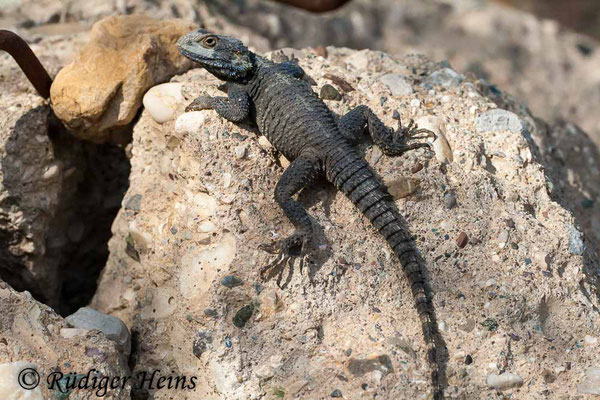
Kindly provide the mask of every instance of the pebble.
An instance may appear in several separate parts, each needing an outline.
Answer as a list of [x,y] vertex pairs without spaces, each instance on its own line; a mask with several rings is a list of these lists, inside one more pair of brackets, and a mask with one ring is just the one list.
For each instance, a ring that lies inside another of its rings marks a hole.
[[331,393],[330,397],[335,398],[341,398],[343,397],[342,392],[338,389],[336,389]]
[[587,394],[600,395],[600,367],[591,367],[586,370],[584,381],[577,385],[577,393],[582,394]]
[[387,182],[388,190],[394,199],[398,199],[407,197],[412,194],[417,190],[419,181],[415,179],[403,177],[401,177]]
[[233,318],[233,323],[235,326],[239,328],[243,328],[251,317],[253,313],[254,307],[251,305],[247,305],[239,309]]
[[50,165],[49,165],[43,175],[43,179],[45,180],[49,180],[59,175],[61,168],[59,164],[58,163],[54,163]]
[[342,98],[341,94],[339,92],[336,88],[329,84],[326,84],[321,87],[319,98],[326,100],[341,100]]
[[199,331],[194,339],[193,344],[193,348],[192,352],[195,357],[200,358],[202,354],[206,351],[208,347],[213,341],[212,335],[210,331]]
[[420,100],[416,99],[412,99],[410,102],[410,106],[418,108],[418,106],[419,108],[421,103]]
[[504,390],[512,388],[519,387],[523,385],[523,380],[518,374],[506,372],[499,375],[493,373],[488,375],[486,380],[487,384],[490,388],[494,388],[500,390]]
[[455,207],[457,202],[456,195],[452,193],[446,193],[444,196],[444,207],[449,210]]
[[422,170],[424,166],[423,165],[422,163],[418,162],[417,162],[410,168],[410,172],[414,174]]
[[317,56],[320,56],[324,58],[327,58],[328,54],[327,49],[323,46],[318,46],[314,48],[314,51]]
[[206,111],[192,111],[181,114],[176,120],[175,125],[175,131],[180,134],[195,134],[201,132],[201,128],[204,126],[206,118]]
[[428,115],[417,119],[416,123],[419,128],[431,130],[436,136],[436,138],[433,142],[433,148],[437,160],[442,163],[453,163],[453,155],[452,150],[448,142],[442,126],[442,119],[436,116]]
[[178,82],[171,82],[158,85],[151,88],[147,91],[143,98],[143,104],[145,108],[154,120],[159,123],[163,123],[171,119],[174,115],[179,105],[184,100],[181,91],[183,84]]
[[463,81],[463,77],[457,72],[450,68],[442,68],[431,73],[428,77],[423,80],[422,86],[427,89],[431,89],[435,86],[441,86],[447,88],[459,85]]
[[498,247],[502,249],[503,248],[505,247],[508,241],[509,237],[509,233],[507,230],[503,230],[500,234],[498,238]]
[[272,145],[265,136],[260,136],[258,139],[258,143],[264,150],[268,150],[272,149],[273,146]]
[[468,237],[466,233],[465,232],[461,232],[458,237],[456,241],[456,243],[459,248],[463,248],[467,245],[468,241]]
[[141,210],[141,205],[142,195],[140,194],[135,194],[126,201],[125,208],[126,210],[139,211]]
[[397,74],[386,74],[380,78],[380,81],[389,88],[393,96],[404,96],[413,93],[413,89],[411,84],[407,80],[404,76]]
[[232,176],[230,173],[223,173],[223,187],[226,189],[230,187],[231,186]]
[[369,62],[368,54],[370,50],[366,49],[365,50],[357,51],[352,54],[346,58],[345,63],[351,66],[355,69],[359,71],[367,69]]
[[525,126],[519,117],[515,114],[509,111],[500,109],[494,109],[481,113],[476,119],[476,129],[478,133],[482,133],[502,131],[509,131],[517,133],[524,133],[526,130]]
[[234,287],[243,285],[243,280],[234,275],[228,275],[221,279],[221,285],[222,285],[230,289]]
[[237,159],[242,159],[246,156],[247,150],[247,146],[245,145],[238,145],[240,146],[236,146],[234,151]]
[[129,354],[131,345],[131,339],[129,331],[123,321],[116,317],[107,315],[88,307],[82,307],[75,313],[65,318],[66,322],[75,328],[92,330],[93,329],[101,331],[106,335],[108,339],[113,340],[125,354]]
[[583,242],[582,233],[573,226],[568,226],[569,234],[569,251],[573,254],[578,255],[582,255],[585,249],[585,246]]

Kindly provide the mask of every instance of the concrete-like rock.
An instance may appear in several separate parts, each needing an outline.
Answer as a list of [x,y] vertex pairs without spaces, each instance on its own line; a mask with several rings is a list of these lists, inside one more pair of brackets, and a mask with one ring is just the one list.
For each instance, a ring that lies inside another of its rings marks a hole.
[[[123,319],[143,344],[136,351],[136,370],[153,370],[167,363],[183,373],[202,377],[194,393],[181,393],[181,398],[239,399],[267,397],[276,392],[290,398],[327,398],[337,389],[347,398],[363,398],[366,383],[370,396],[402,400],[431,395],[420,323],[409,286],[390,248],[345,196],[320,180],[297,195],[319,227],[314,253],[303,265],[281,267],[283,291],[277,284],[277,271],[264,282],[259,269],[280,259],[259,249],[259,245],[286,237],[293,229],[271,196],[283,169],[272,155],[271,146],[243,124],[233,124],[206,110],[200,132],[178,133],[174,128],[186,104],[179,104],[173,118],[160,125],[144,110],[133,132],[129,197],[143,192],[143,205],[138,213],[122,209],[114,222],[108,262],[91,307]],[[397,158],[380,155],[368,141],[357,146],[376,172],[389,183],[407,176],[418,182],[418,191],[395,200],[426,265],[440,327],[449,355],[447,364],[448,392],[467,399],[490,395],[495,390],[487,385],[488,365],[500,365],[506,354],[526,385],[519,387],[519,399],[534,400],[546,389],[559,396],[570,392],[581,380],[588,365],[597,365],[597,347],[583,342],[586,336],[597,336],[597,293],[587,260],[594,256],[586,247],[580,257],[569,250],[569,226],[577,226],[571,213],[561,205],[561,193],[548,195],[545,162],[521,131],[477,131],[474,107],[482,113],[494,107],[488,97],[478,94],[479,81],[466,80],[441,92],[416,85],[410,98],[390,96],[379,77],[396,73],[415,83],[440,67],[419,55],[397,60],[384,53],[328,48],[327,66],[317,58],[306,56],[298,63],[316,82],[315,91],[327,83],[338,85],[327,77],[333,75],[353,85],[355,91],[344,92],[344,102],[327,102],[338,116],[357,104],[369,105],[388,127],[396,127],[392,111],[398,109],[402,121],[434,116],[452,150],[453,162],[442,161],[425,149],[413,150]],[[188,100],[198,94],[221,95],[218,81],[199,68],[176,78]],[[125,251],[126,239],[134,234],[146,244],[135,261]],[[505,246],[500,248],[497,241],[510,219],[513,223]],[[236,276],[245,284],[229,288],[220,282],[227,276]],[[460,199],[459,205],[446,209],[444,197],[448,192]],[[518,118],[532,122],[531,133],[543,126],[525,111]],[[552,379],[542,379],[545,371],[563,367]],[[247,146],[243,160],[236,157],[235,147]],[[539,270],[538,259],[549,259],[549,270]],[[281,368],[271,364],[273,356],[281,357]],[[346,64],[348,59],[359,62],[360,70]],[[212,343],[199,335],[209,330]],[[419,100],[419,108],[410,107],[411,100]],[[175,135],[177,146],[169,145]]]
[[113,340],[126,355],[130,354],[131,340],[129,331],[126,325],[119,318],[104,314],[88,307],[82,307],[75,313],[65,318],[65,321],[75,328],[89,330],[94,329],[103,332],[109,339]]
[[523,123],[517,115],[509,111],[498,109],[493,109],[480,114],[476,120],[476,128],[479,133],[508,130],[517,133],[522,133],[525,129]]
[[577,387],[577,393],[583,394],[587,394],[600,395],[600,368],[593,367],[586,370],[585,374],[585,378]]
[[380,81],[389,88],[393,96],[402,96],[411,94],[413,91],[412,85],[408,82],[404,76],[397,74],[388,74],[381,77]]
[[425,78],[422,83],[425,88],[430,89],[434,87],[439,86],[446,88],[459,85],[463,81],[463,77],[459,73],[454,70],[450,68],[443,68],[435,71]]
[[56,115],[79,137],[99,142],[109,140],[111,132],[129,124],[142,104],[142,96],[150,87],[167,80],[173,75],[181,73],[190,68],[191,62],[180,55],[176,48],[176,42],[179,37],[194,29],[194,25],[180,20],[167,20],[161,21],[139,15],[107,17],[93,25],[90,42],[82,48],[78,58],[59,72],[51,88],[51,101]]

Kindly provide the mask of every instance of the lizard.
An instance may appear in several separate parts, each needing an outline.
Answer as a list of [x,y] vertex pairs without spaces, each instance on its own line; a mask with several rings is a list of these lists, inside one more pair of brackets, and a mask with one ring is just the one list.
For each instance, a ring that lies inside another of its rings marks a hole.
[[[291,161],[275,186],[274,198],[296,230],[290,236],[269,245],[262,245],[262,249],[280,255],[279,264],[310,253],[310,246],[315,230],[314,224],[304,206],[292,196],[314,183],[317,178],[324,177],[349,198],[386,240],[398,258],[408,279],[421,323],[427,350],[427,359],[430,367],[434,399],[444,399],[442,378],[437,360],[436,338],[439,334],[432,303],[416,247],[403,219],[385,185],[357,150],[356,145],[367,130],[373,142],[387,156],[399,156],[411,150],[428,147],[429,143],[414,141],[436,136],[432,131],[418,128],[412,121],[404,127],[398,117],[398,129],[388,128],[368,106],[359,105],[337,120],[327,106],[313,91],[302,69],[294,59],[276,63],[251,51],[238,39],[199,29],[182,36],[177,43],[179,52],[225,83],[228,97],[200,95],[186,107],[186,111],[212,110],[225,119],[235,123],[247,120],[255,122],[260,133],[266,137],[276,150]],[[272,263],[261,269],[261,276],[276,264]]]

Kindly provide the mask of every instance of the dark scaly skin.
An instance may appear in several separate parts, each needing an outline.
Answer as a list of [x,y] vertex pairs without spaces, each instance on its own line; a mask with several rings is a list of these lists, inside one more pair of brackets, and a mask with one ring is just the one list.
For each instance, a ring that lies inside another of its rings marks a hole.
[[294,250],[299,248],[302,255],[307,251],[315,230],[307,211],[292,196],[311,184],[318,176],[324,176],[353,202],[383,236],[398,257],[410,283],[428,350],[427,357],[431,367],[435,399],[443,399],[442,377],[437,363],[436,346],[439,335],[433,309],[415,247],[405,223],[388,191],[365,160],[359,155],[354,146],[366,128],[375,144],[388,156],[398,156],[409,150],[428,146],[424,143],[407,143],[412,139],[423,138],[432,133],[412,126],[399,127],[397,131],[387,128],[367,106],[359,106],[344,115],[338,123],[326,105],[312,90],[309,83],[302,79],[304,71],[293,62],[274,63],[249,51],[239,40],[226,36],[216,35],[200,29],[181,38],[178,42],[180,53],[198,63],[218,78],[228,82],[228,98],[200,96],[186,110],[213,109],[224,118],[236,123],[248,117],[255,121],[260,131],[278,151],[292,162],[276,185],[275,199],[296,229],[291,236],[276,244],[263,246],[264,250],[281,253],[281,259],[261,270],[261,274],[276,265],[287,262]]

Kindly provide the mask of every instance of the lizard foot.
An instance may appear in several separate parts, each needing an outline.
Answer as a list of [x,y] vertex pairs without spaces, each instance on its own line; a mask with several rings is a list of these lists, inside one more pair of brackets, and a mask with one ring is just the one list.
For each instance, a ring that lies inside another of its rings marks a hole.
[[[282,290],[291,280],[293,272],[293,264],[296,259],[300,259],[300,271],[302,271],[304,263],[304,259],[307,255],[308,244],[309,240],[308,236],[302,233],[294,233],[293,235],[282,240],[267,244],[262,244],[257,247],[262,250],[270,254],[276,254],[277,258],[273,261],[260,269],[260,275],[263,280],[268,280],[277,274],[277,285]],[[288,264],[290,271],[285,283],[282,285],[283,274]]]
[[211,104],[212,98],[209,96],[200,96],[195,99],[185,108],[185,112],[196,111],[206,110],[211,109],[213,108]]
[[431,138],[436,139],[435,133],[427,129],[421,129],[413,122],[415,121],[411,119],[408,125],[404,126],[402,124],[397,110],[394,114],[394,118],[398,120],[398,128],[393,133],[390,141],[381,144],[380,146],[385,155],[392,156],[399,156],[408,151],[423,148],[431,149],[430,143],[426,142],[409,143],[409,141],[420,140]]

